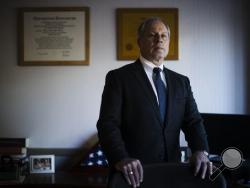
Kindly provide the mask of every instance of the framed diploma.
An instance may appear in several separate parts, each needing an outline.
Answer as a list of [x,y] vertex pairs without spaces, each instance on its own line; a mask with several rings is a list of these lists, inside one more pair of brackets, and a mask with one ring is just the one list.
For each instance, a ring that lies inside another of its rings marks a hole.
[[137,30],[140,24],[146,19],[152,17],[158,17],[167,22],[169,25],[171,33],[170,38],[170,44],[168,56],[165,58],[168,60],[178,60],[178,8],[118,8],[117,11],[117,60],[134,60],[139,57],[139,49],[137,43]]
[[61,7],[55,8],[49,7],[51,8],[23,8],[19,9],[18,19],[19,39],[19,65],[23,66],[36,65],[40,66],[43,65],[89,65],[89,7],[77,7],[65,8]]

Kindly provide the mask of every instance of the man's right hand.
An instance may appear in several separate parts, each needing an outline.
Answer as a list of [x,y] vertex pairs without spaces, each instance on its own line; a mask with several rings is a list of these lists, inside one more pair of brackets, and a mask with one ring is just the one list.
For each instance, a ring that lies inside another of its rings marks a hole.
[[141,163],[138,159],[134,159],[128,158],[129,159],[124,159],[116,163],[115,167],[117,170],[122,172],[125,178],[129,185],[131,185],[135,188],[140,186],[140,184],[143,180],[143,169]]

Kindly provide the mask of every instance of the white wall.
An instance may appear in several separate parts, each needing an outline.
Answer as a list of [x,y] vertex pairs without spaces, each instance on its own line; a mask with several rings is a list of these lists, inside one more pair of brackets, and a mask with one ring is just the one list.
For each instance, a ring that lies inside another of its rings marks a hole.
[[[144,0],[138,1],[128,0],[37,0],[5,0],[0,2],[0,21],[1,25],[0,36],[0,137],[30,137],[30,147],[70,148],[79,147],[96,133],[96,123],[98,116],[105,76],[108,70],[116,68],[129,63],[128,61],[116,61],[116,24],[115,9],[125,7],[174,7],[179,8],[179,60],[166,62],[165,65],[171,69],[189,76],[200,112],[219,113],[248,113],[246,101],[249,97],[246,86],[247,83],[245,49],[243,49],[245,38],[244,20],[242,13],[241,1],[237,0]],[[90,6],[90,66],[59,66],[21,67],[17,65],[17,7],[39,7],[53,6]]]

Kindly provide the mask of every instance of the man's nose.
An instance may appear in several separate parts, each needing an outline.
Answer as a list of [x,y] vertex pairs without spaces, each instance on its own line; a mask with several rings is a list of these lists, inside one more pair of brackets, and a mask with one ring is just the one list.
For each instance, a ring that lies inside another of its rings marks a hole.
[[163,38],[160,34],[156,34],[155,36],[155,40],[158,42],[163,42]]

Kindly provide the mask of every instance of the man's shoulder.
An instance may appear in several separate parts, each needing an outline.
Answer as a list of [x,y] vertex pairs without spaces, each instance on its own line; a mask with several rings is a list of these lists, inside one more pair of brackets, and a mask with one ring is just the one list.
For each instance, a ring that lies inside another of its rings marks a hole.
[[128,64],[123,66],[116,69],[114,69],[110,71],[109,72],[121,73],[119,74],[130,72],[136,69],[140,66],[140,62],[138,61],[134,61],[136,62],[130,63]]
[[106,79],[110,80],[108,79],[114,80],[112,79],[121,80],[128,80],[133,79],[133,75],[134,75],[133,73],[138,71],[140,66],[140,62],[136,61],[137,62],[130,63],[119,68],[114,69],[109,71],[106,76]]
[[168,75],[175,78],[183,79],[187,79],[188,77],[187,76],[176,72],[167,68],[165,68],[165,69],[167,73],[167,75]]

